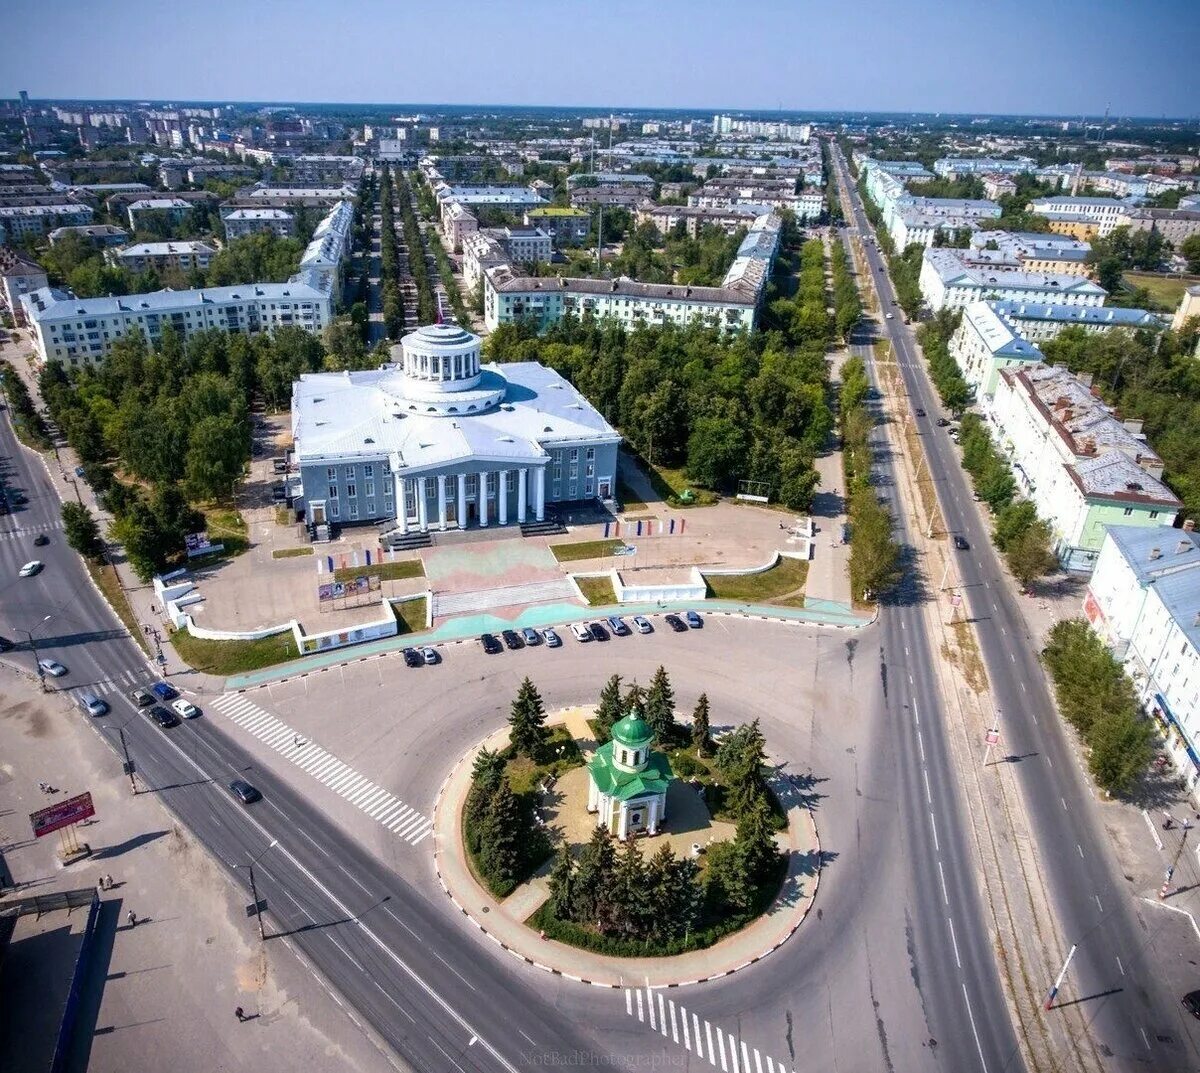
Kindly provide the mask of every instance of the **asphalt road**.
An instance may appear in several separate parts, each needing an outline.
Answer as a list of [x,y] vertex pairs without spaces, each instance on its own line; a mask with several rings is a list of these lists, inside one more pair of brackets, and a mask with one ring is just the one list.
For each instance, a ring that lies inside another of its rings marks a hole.
[[[958,555],[964,591],[1001,718],[1005,752],[1026,757],[1016,771],[1042,861],[1049,867],[1048,885],[1062,931],[1079,946],[1069,972],[1071,992],[1088,1002],[1092,1036],[1113,1069],[1187,1070],[1200,1067],[1195,1028],[1159,981],[1147,956],[1147,937],[1153,925],[1143,920],[1112,856],[1078,760],[1057,716],[1037,648],[1018,609],[1018,600],[991,544],[989,528],[977,508],[953,443],[934,423],[942,408],[916,348],[911,328],[904,324],[882,254],[874,244],[866,244],[866,254],[885,312],[895,310],[895,318],[883,321],[913,407],[923,407],[929,417],[917,419],[948,532],[964,535],[971,547]],[[840,151],[834,150],[835,160],[852,199],[855,227],[864,237],[873,234]],[[922,634],[922,661],[933,658]]]

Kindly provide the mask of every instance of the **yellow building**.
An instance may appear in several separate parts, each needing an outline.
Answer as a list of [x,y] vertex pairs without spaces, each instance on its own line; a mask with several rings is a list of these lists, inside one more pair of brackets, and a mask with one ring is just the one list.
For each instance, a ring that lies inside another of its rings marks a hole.
[[1182,328],[1186,321],[1195,317],[1200,317],[1200,284],[1193,284],[1186,288],[1179,306],[1175,312],[1172,321],[1172,329],[1177,331]]
[[1100,230],[1100,222],[1091,219],[1059,217],[1049,219],[1048,224],[1051,232],[1067,235],[1082,241],[1088,241],[1098,235]]

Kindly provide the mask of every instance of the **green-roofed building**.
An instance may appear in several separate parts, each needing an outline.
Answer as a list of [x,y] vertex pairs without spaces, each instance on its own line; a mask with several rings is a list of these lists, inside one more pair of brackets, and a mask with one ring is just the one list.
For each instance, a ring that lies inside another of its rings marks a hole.
[[635,708],[613,726],[611,740],[598,749],[588,765],[590,775],[588,810],[597,814],[597,826],[604,825],[615,837],[622,839],[642,833],[656,835],[666,816],[667,789],[674,776],[667,755],[653,750],[653,732]]
[[526,210],[524,218],[525,226],[541,229],[550,235],[556,248],[579,245],[587,241],[591,227],[591,214],[585,210],[562,206],[541,206]]

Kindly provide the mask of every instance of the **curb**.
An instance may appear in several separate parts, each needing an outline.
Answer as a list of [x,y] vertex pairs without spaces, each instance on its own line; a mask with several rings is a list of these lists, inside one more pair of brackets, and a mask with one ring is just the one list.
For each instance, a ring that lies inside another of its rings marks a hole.
[[[518,960],[548,974],[597,988],[615,990],[623,989],[628,985],[594,980],[572,974],[533,959],[507,944],[472,915],[458,900],[449,888],[440,866],[441,842],[437,835],[438,815],[446,788],[468,756],[472,756],[493,735],[488,735],[474,750],[469,750],[457,760],[440,785],[432,808],[434,844],[433,862],[435,874],[444,893],[461,915],[491,941]],[[768,947],[752,957],[728,969],[692,979],[644,985],[648,990],[664,990],[690,986],[722,979],[758,963],[787,943],[807,918],[815,903],[822,869],[818,866],[812,877],[811,891],[806,906],[784,935]],[[821,850],[820,838],[811,808],[808,808],[818,860]],[[687,953],[711,952],[723,939],[713,946]],[[770,912],[770,906],[758,919],[764,919]],[[665,956],[660,961],[665,964],[673,959]],[[580,949],[567,944],[561,944],[572,950]],[[727,938],[735,937],[739,932],[733,932]],[[482,890],[471,876],[477,890]]]

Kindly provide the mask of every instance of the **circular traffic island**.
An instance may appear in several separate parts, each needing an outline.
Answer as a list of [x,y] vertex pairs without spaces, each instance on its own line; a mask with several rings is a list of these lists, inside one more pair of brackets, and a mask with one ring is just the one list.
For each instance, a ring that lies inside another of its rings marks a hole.
[[435,860],[440,881],[457,907],[494,941],[531,964],[584,982],[608,986],[684,984],[726,975],[762,958],[791,937],[811,905],[819,878],[820,850],[805,783],[769,764],[757,720],[709,738],[707,701],[703,696],[691,723],[676,721],[666,672],[660,669],[645,696],[635,687],[622,698],[614,678],[596,706],[568,708],[546,717],[536,689],[527,678],[513,703],[509,724],[461,759],[444,784],[435,807]]

